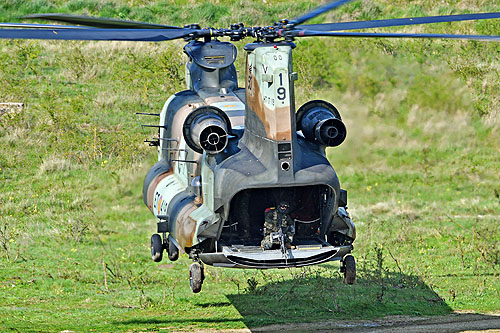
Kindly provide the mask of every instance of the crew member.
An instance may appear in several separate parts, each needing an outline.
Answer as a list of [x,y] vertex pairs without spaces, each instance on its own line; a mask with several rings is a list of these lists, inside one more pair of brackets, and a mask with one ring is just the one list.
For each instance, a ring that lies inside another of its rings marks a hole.
[[285,238],[284,240],[286,248],[291,248],[291,244],[293,241],[293,237],[295,233],[295,227],[294,222],[291,218],[289,212],[289,206],[288,202],[281,202],[277,209],[274,207],[267,208],[265,212],[264,233],[264,237],[261,243],[261,247],[265,250],[271,249],[275,244],[279,246],[281,241],[279,234],[280,228]]

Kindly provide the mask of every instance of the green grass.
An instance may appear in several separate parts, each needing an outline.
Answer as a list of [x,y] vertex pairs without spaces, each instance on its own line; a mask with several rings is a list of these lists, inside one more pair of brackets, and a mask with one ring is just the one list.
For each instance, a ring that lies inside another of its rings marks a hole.
[[[149,259],[149,237],[155,230],[155,220],[142,202],[142,179],[155,159],[155,152],[141,142],[151,134],[140,131],[134,111],[157,112],[172,93],[183,89],[183,42],[148,43],[0,41],[0,102],[25,102],[23,112],[0,117],[0,330],[35,331],[138,331],[180,328],[185,330],[253,327],[280,322],[309,322],[318,320],[375,318],[393,314],[416,315],[446,314],[454,310],[500,311],[500,178],[499,43],[331,39],[298,40],[293,63],[300,76],[296,88],[297,106],[310,99],[323,98],[335,103],[348,127],[348,138],[342,146],[327,152],[349,197],[349,208],[356,222],[358,236],[355,246],[359,277],[354,287],[342,284],[337,262],[303,269],[260,271],[207,268],[207,278],[201,294],[191,294],[188,281],[188,258],[156,264]],[[237,2],[139,1],[6,1],[0,3],[0,22],[30,13],[61,11],[180,25],[191,22],[224,26],[236,21],[263,24],[285,16],[293,18],[314,5],[304,1]],[[314,20],[377,19],[404,16],[496,11],[500,8],[482,1],[462,0],[449,5],[434,1],[359,2]],[[500,34],[499,21],[436,25],[417,31]],[[244,66],[243,43],[238,43],[240,54],[237,64],[241,81]]]

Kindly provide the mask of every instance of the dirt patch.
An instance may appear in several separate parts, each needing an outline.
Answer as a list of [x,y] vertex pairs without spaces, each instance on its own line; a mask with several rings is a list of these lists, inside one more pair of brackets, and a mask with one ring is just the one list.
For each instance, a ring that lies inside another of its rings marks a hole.
[[500,313],[486,314],[480,314],[464,312],[458,312],[453,314],[444,316],[428,316],[424,317],[402,316],[388,316],[380,319],[370,320],[363,320],[347,321],[349,320],[336,321],[332,320],[313,323],[276,324],[250,329],[209,330],[200,330],[197,332],[215,332],[236,333],[259,332],[348,332],[375,332],[379,333],[398,332],[423,332],[427,333],[436,332],[477,332],[479,331],[491,333],[493,332],[500,333]]
[[448,332],[481,331],[496,332],[500,332],[500,314],[453,313],[455,314],[443,316],[420,317],[404,316],[390,316],[383,318],[374,320],[340,321],[330,321],[314,323],[308,323],[277,325],[271,325],[248,330],[248,332],[274,332],[278,331],[297,332],[345,331],[354,332]]

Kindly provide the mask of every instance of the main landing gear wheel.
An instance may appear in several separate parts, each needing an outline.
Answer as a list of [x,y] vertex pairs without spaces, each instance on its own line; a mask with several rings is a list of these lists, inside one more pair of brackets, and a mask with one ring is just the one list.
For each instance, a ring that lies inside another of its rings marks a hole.
[[190,286],[193,293],[199,293],[201,290],[204,278],[204,273],[202,264],[199,262],[195,262],[191,264],[190,269]]
[[351,255],[346,255],[343,260],[343,263],[340,271],[344,273],[344,281],[345,283],[350,285],[354,284],[356,277],[356,265],[354,257]]
[[167,249],[168,255],[169,260],[174,261],[176,261],[177,260],[179,256],[179,252],[178,248],[174,245],[172,241],[169,240]]
[[156,262],[160,262],[162,260],[163,250],[163,245],[161,237],[159,234],[153,234],[151,238],[151,250],[152,260]]

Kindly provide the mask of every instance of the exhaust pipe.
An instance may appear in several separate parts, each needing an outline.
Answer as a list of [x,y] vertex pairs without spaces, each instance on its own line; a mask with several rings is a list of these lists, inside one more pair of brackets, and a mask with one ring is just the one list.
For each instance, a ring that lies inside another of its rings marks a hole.
[[297,126],[297,130],[301,130],[307,140],[318,143],[325,146],[338,146],[345,140],[346,134],[346,128],[341,119],[340,114],[336,108],[331,104],[325,101],[319,100],[314,100],[306,103],[300,107],[296,114]]
[[209,154],[216,154],[221,152],[226,148],[228,141],[228,134],[231,130],[229,118],[223,111],[215,107],[209,106],[203,106],[196,109],[187,116],[184,122],[183,129],[183,134],[188,146],[198,153],[203,153],[204,150]]

